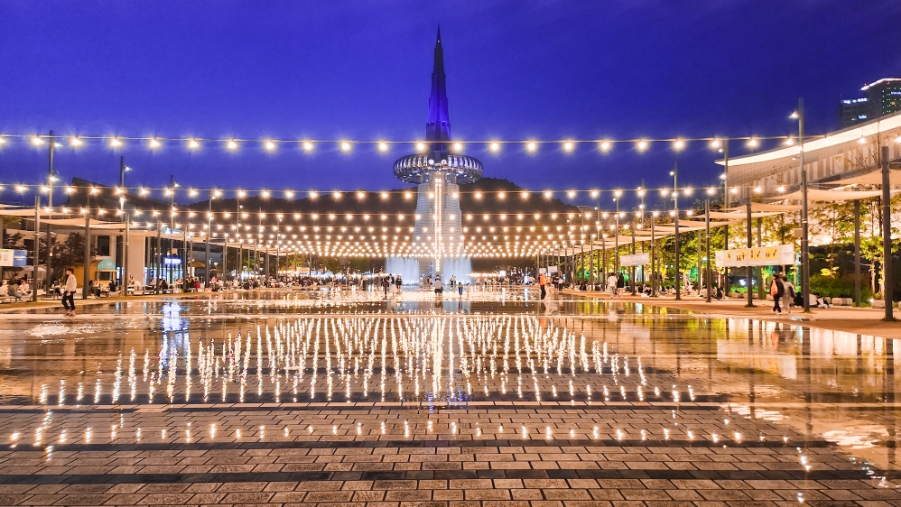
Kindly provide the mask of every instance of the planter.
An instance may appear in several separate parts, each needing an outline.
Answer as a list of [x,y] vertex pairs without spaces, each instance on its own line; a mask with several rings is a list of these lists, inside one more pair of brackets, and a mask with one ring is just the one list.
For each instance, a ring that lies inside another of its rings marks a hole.
[[871,304],[873,308],[885,308],[885,301],[880,299],[874,299]]
[[832,301],[833,306],[852,306],[853,304],[853,298],[833,298]]

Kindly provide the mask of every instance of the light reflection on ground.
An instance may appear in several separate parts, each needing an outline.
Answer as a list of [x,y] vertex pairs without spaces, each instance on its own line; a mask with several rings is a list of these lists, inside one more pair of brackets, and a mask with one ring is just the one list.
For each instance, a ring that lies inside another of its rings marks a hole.
[[[896,434],[895,381],[895,340],[742,319],[708,318],[638,304],[562,298],[539,303],[532,289],[447,294],[439,302],[431,292],[408,291],[398,298],[365,291],[295,291],[234,293],[173,298],[149,298],[88,308],[73,322],[44,311],[0,316],[0,402],[7,405],[41,405],[48,408],[119,404],[136,405],[243,403],[400,403],[434,407],[463,407],[475,402],[591,404],[673,402],[714,403],[748,419],[782,425],[810,438],[824,438],[884,469],[897,469],[893,441]],[[714,430],[672,428],[673,435],[712,440]],[[643,438],[658,429],[637,428]]]

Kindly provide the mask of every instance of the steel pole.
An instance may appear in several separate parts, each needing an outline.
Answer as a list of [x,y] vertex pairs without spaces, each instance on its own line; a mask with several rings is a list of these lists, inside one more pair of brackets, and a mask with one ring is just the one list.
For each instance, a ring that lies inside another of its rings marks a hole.
[[32,297],[33,302],[37,302],[37,294],[39,286],[40,241],[39,242],[40,231],[40,196],[36,194],[35,199],[34,246],[34,263]]
[[156,259],[154,293],[157,294],[159,293],[160,280],[161,272],[162,254],[161,231],[161,221],[158,217],[157,226],[156,249]]
[[705,276],[707,292],[706,293],[706,302],[710,304],[711,300],[712,285],[710,264],[711,260],[710,235],[710,201],[709,198],[705,200],[705,225],[706,233],[705,237],[706,241],[706,260],[707,258]]
[[652,297],[657,297],[658,295],[657,289],[656,264],[656,249],[655,226],[654,214],[652,213],[650,218],[651,234],[651,275]]
[[[635,225],[634,214],[633,214],[631,226],[631,253],[633,256],[633,262],[636,251],[635,246]],[[637,269],[634,264],[631,268],[631,292],[634,297],[636,294],[635,276],[636,276]]]
[[82,299],[85,300],[88,298],[88,288],[90,277],[90,261],[91,263],[90,254],[91,250],[90,246],[91,242],[90,225],[90,216],[89,207],[85,211],[85,235],[84,239],[83,282]]
[[882,233],[883,237],[883,297],[885,304],[885,321],[893,321],[893,289],[892,266],[891,211],[891,203],[889,161],[889,146],[881,146],[881,153],[882,177],[882,203],[883,229]]
[[801,222],[802,227],[801,248],[801,275],[802,287],[803,309],[805,313],[810,312],[809,291],[809,234],[808,211],[808,178],[804,160],[804,122],[803,99],[799,99],[799,108],[798,112],[799,128],[799,161],[801,174],[802,188],[802,199]]
[[120,285],[121,294],[128,296],[128,250],[130,242],[130,228],[129,217],[126,213],[124,216],[125,228],[123,251],[122,278]]
[[[724,185],[724,192],[723,211],[727,212],[729,205],[728,178],[729,160],[729,141],[727,137],[723,141],[724,163],[724,175],[723,179]],[[724,266],[724,279],[723,281],[724,293],[728,298],[731,286],[729,283],[729,268]],[[729,250],[729,225],[724,225],[724,250]]]
[[[48,208],[52,214],[53,200],[53,187],[55,175],[54,162],[54,150],[55,144],[53,131],[49,130],[48,149]],[[49,219],[46,226],[47,240],[48,238],[47,259],[46,284],[46,290],[49,291],[50,285],[50,278],[52,271],[53,244],[51,232],[51,227]]]
[[861,273],[860,235],[860,200],[854,200],[854,271],[855,275],[854,288],[854,302],[855,306],[861,306],[861,283],[860,279]]
[[[753,248],[752,219],[752,212],[750,188],[746,205],[747,221],[747,248]],[[749,262],[746,268],[747,296],[747,307],[754,307],[753,300],[753,289],[752,285],[753,275],[753,269]]]
[[674,242],[675,272],[675,300],[681,300],[681,279],[680,256],[679,212],[678,203],[678,187],[677,183],[678,173],[678,168],[677,163],[675,163],[673,172],[674,182],[674,233],[675,231]]

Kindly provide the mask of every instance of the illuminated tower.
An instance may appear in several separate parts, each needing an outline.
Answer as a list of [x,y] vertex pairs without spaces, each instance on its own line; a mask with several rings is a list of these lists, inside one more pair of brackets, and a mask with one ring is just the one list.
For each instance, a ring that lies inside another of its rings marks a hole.
[[[483,171],[481,162],[475,158],[456,153],[451,142],[451,137],[442,47],[439,28],[435,47],[428,121],[426,125],[426,146],[422,153],[402,157],[394,163],[394,175],[403,181],[418,184],[418,191],[412,253],[419,262],[419,275],[442,274],[445,279],[453,274],[460,278],[470,273],[459,262],[464,259],[463,236],[459,192],[459,185],[474,182],[481,178]],[[449,264],[468,272],[462,273],[446,273]]]

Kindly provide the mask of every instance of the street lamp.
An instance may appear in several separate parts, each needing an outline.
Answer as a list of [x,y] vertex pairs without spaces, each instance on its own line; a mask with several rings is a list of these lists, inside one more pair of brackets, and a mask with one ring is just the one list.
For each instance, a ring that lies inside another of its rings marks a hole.
[[119,179],[119,187],[124,189],[125,183],[125,172],[132,171],[130,167],[125,165],[124,156],[120,156]]
[[670,174],[673,178],[674,223],[674,251],[675,263],[675,300],[681,300],[681,281],[680,258],[680,246],[679,223],[678,194],[678,167],[676,162]]
[[803,303],[803,309],[805,313],[810,312],[809,295],[809,239],[808,216],[808,184],[807,173],[804,161],[804,121],[803,98],[799,100],[798,109],[791,114],[790,118],[798,121],[799,143],[799,160],[801,176],[801,191],[802,195],[801,226],[801,288]]

